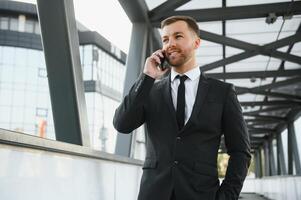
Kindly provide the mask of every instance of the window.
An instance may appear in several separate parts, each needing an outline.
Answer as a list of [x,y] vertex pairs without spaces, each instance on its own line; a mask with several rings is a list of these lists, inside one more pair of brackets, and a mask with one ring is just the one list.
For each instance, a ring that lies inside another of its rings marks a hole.
[[4,30],[8,30],[8,26],[9,22],[8,24],[9,18],[5,17],[1,17],[0,20],[0,29]]
[[32,33],[34,32],[34,24],[35,22],[31,20],[27,20],[25,24],[25,32]]
[[13,31],[18,31],[18,19],[16,18],[10,18],[10,25],[9,29]]

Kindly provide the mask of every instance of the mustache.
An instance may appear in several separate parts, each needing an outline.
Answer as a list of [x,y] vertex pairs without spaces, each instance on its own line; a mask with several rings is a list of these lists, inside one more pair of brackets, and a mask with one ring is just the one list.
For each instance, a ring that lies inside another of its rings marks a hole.
[[167,49],[165,52],[165,54],[169,55],[170,54],[174,52],[178,52],[177,53],[181,52],[181,50],[176,48],[171,48],[173,49]]

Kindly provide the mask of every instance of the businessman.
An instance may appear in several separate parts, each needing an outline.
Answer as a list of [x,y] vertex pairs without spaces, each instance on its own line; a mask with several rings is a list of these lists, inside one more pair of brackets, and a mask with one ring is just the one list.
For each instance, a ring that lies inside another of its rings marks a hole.
[[[199,30],[196,21],[192,18],[184,16],[172,16],[161,22],[163,48],[154,52],[151,56],[146,59],[143,71],[121,104],[116,110],[113,122],[115,128],[122,133],[129,133],[144,123],[147,129],[146,156],[143,169],[138,200],[231,200],[238,199],[250,162],[250,148],[248,132],[233,85],[207,77],[198,66],[196,59],[196,51],[200,45]],[[220,185],[217,170],[217,156],[222,135],[224,135],[227,151],[230,157],[226,174],[224,181]],[[163,56],[171,67],[169,75],[160,79],[169,69],[162,69],[159,65]],[[156,78],[161,80],[155,82]]]

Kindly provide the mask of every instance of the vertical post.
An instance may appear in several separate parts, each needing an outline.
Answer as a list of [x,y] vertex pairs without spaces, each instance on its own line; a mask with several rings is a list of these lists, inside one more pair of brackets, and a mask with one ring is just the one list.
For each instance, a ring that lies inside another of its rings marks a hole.
[[262,167],[261,158],[260,149],[259,149],[255,151],[255,174],[257,178],[261,178],[262,176]]
[[[143,69],[146,56],[148,39],[148,28],[146,23],[133,23],[132,33],[131,37],[129,53],[127,58],[126,67],[126,74],[124,87],[123,96],[125,96],[129,91],[131,87],[140,74]],[[117,134],[117,140],[116,144],[115,153],[119,155],[128,156],[128,158],[131,154],[132,136],[131,134]]]
[[287,136],[287,137],[288,155],[288,174],[291,175],[293,174],[293,153],[292,138],[293,138],[292,135],[292,129],[291,124],[289,121],[287,124],[288,129]]
[[282,142],[281,133],[277,133],[276,140],[277,138],[277,160],[278,168],[277,166],[278,170],[278,175],[285,175],[287,174],[286,169],[284,157],[283,145]]
[[45,0],[37,0],[38,15],[39,17],[41,29],[42,41],[47,69],[48,78],[53,114],[56,136],[56,140],[80,145],[89,146],[89,139],[87,113],[84,92],[84,87],[80,62],[79,49],[79,41],[75,18],[73,2],[72,0],[53,0],[49,1]]
[[265,176],[270,176],[270,168],[269,153],[269,148],[268,141],[265,141],[264,144],[264,151],[265,167]]
[[276,175],[275,161],[274,156],[273,142],[273,138],[272,138],[268,141],[269,151],[269,159],[270,163],[269,161],[270,167],[270,174],[271,176]]
[[[290,153],[292,154],[291,156],[293,160],[295,165],[296,173],[297,175],[301,175],[300,159],[299,154],[297,142],[296,137],[294,123],[293,121],[288,123],[288,143],[291,144],[291,148],[290,146],[292,152]],[[293,167],[293,166],[294,165],[290,166]]]

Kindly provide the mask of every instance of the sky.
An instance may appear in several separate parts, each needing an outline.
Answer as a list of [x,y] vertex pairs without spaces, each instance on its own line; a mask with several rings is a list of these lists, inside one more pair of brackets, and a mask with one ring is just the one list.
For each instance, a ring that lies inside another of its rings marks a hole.
[[[117,0],[73,0],[76,20],[92,31],[96,31],[120,49],[126,53],[128,53],[129,46],[132,26],[131,22]],[[14,0],[17,1],[36,4],[36,0]]]

